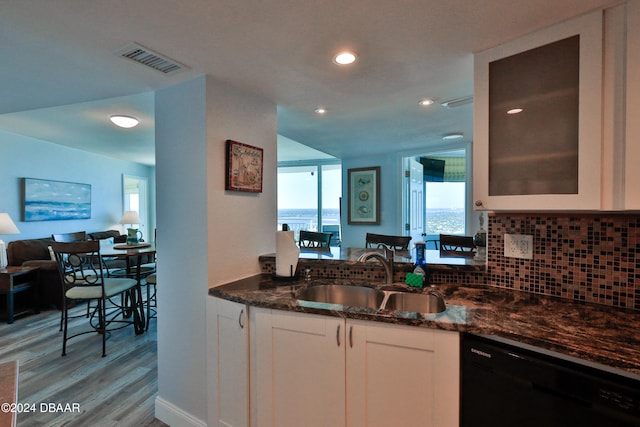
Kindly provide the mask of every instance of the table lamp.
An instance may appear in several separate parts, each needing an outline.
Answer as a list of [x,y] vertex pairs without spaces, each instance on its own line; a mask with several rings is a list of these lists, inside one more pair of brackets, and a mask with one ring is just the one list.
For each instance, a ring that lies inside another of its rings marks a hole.
[[120,224],[128,224],[132,227],[127,228],[127,235],[126,244],[131,245],[135,245],[139,243],[139,238],[142,237],[142,233],[136,228],[132,226],[140,223],[140,219],[138,213],[135,211],[125,211],[120,221]]
[[[15,224],[10,217],[8,213],[0,213],[0,235],[9,234],[19,234],[20,232]],[[4,241],[0,240],[0,268],[6,268],[7,264],[8,264],[5,244]]]

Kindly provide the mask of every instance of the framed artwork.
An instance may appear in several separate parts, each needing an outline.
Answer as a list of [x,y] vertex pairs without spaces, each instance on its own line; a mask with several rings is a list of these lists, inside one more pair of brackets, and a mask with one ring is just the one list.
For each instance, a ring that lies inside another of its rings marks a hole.
[[373,167],[348,169],[348,223],[356,225],[361,224],[376,225],[380,223],[380,167]]
[[263,170],[263,149],[231,140],[226,140],[226,169],[225,190],[260,193],[262,192]]
[[23,178],[23,221],[67,220],[91,218],[91,185],[87,184],[29,178]]

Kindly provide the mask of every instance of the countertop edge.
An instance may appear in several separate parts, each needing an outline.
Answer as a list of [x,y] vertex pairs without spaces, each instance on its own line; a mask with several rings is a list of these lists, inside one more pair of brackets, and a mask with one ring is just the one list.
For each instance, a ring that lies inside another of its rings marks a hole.
[[[609,367],[640,378],[640,338],[635,337],[635,332],[640,325],[640,317],[637,312],[518,291],[507,290],[484,285],[438,285],[445,295],[448,308],[442,314],[420,316],[416,313],[403,313],[399,316],[383,311],[350,307],[340,310],[298,306],[292,292],[308,283],[301,280],[285,283],[272,281],[270,274],[259,274],[247,278],[210,288],[209,295],[243,304],[271,309],[326,315],[350,319],[366,320],[459,332],[496,336],[520,342],[553,352]],[[325,279],[311,282],[357,284],[358,280]]]

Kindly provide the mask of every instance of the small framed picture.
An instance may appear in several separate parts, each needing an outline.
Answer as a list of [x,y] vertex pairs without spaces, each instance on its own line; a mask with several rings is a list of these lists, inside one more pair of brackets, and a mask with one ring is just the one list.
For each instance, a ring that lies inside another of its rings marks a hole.
[[359,168],[348,169],[348,223],[356,225],[361,224],[376,225],[380,223],[380,166],[375,167]]
[[263,169],[263,149],[231,140],[226,140],[226,169],[225,190],[247,192],[262,193]]

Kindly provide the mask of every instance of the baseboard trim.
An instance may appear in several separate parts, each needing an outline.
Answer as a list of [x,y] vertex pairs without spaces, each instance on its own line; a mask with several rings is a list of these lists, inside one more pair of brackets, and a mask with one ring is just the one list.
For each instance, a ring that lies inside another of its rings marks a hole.
[[206,422],[197,418],[158,396],[155,400],[155,417],[169,426],[194,427],[207,427]]

